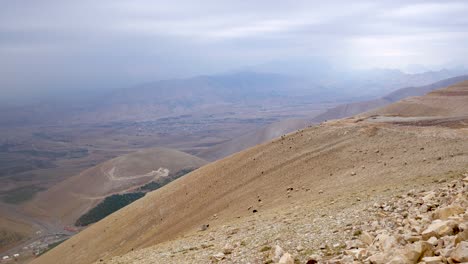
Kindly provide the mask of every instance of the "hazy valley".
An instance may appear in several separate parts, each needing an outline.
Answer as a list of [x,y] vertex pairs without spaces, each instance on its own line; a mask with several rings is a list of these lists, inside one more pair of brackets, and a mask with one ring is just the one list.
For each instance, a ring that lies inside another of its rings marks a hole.
[[[456,74],[460,71],[430,72],[416,75],[380,70],[378,74],[365,79],[354,77],[346,86],[340,82],[330,83],[331,78],[312,81],[308,78],[271,74],[246,72],[214,76],[205,76],[182,80],[163,81],[115,91],[105,96],[86,101],[78,101],[66,106],[58,102],[9,108],[0,122],[3,126],[0,159],[0,169],[3,184],[0,191],[1,199],[3,249],[18,245],[27,249],[12,248],[7,254],[20,251],[22,255],[42,252],[55,243],[63,240],[118,209],[144,196],[147,192],[161,187],[190,171],[199,168],[207,162],[217,160],[261,143],[269,141],[288,133],[326,120],[350,116],[394,102],[407,96],[422,95],[430,91],[468,79],[465,75],[425,86],[421,86]],[[124,180],[113,177],[115,168],[128,168],[118,173]],[[372,87],[372,92],[361,94],[355,91]],[[119,165],[111,166],[120,159]],[[144,186],[153,186],[145,191]],[[153,147],[163,147],[167,150],[158,149]],[[324,90],[325,83],[330,86]],[[377,97],[372,101],[364,100]]]

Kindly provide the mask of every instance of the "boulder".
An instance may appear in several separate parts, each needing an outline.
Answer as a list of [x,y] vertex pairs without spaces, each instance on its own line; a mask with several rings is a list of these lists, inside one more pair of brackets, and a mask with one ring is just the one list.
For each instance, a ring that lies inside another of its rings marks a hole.
[[432,245],[427,242],[422,241],[418,241],[418,242],[406,246],[402,249],[401,253],[406,259],[412,263],[416,263],[422,258],[428,256],[433,256],[434,252],[433,251]]
[[448,235],[453,235],[455,230],[457,227],[457,222],[456,222],[452,220],[443,220],[437,219],[439,220],[435,220],[421,233],[423,240],[426,240],[433,236],[437,238]]
[[453,251],[450,256],[453,260],[460,263],[461,262],[468,262],[468,241],[463,241],[458,244],[458,245]]
[[382,253],[378,253],[373,255],[366,260],[366,262],[368,262],[372,264],[387,264],[389,262],[390,256],[388,254]]
[[425,257],[421,260],[426,264],[443,264],[444,262],[442,257],[438,256],[433,256],[435,257]]
[[465,209],[458,205],[448,205],[450,206],[443,207],[436,210],[433,214],[433,219],[438,219],[445,220],[449,219],[449,217],[460,214],[464,213]]
[[457,234],[455,241],[455,244],[457,244],[461,242],[462,241],[468,241],[468,229],[465,229],[463,230]]

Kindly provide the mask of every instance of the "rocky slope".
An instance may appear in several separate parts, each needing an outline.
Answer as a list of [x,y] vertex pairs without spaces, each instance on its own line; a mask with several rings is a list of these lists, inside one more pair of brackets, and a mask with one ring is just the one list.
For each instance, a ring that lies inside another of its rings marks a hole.
[[[251,217],[245,221],[238,221],[222,227],[191,234],[176,242],[170,242],[115,258],[103,263],[203,263],[207,262],[218,263],[371,263],[377,264],[394,263],[453,263],[466,262],[468,257],[467,244],[468,236],[467,215],[468,198],[466,194],[468,190],[468,173],[464,175],[457,174],[445,175],[439,179],[432,179],[428,189],[421,186],[406,191],[398,190],[396,194],[382,193],[366,201],[358,196],[352,200],[350,206],[345,208],[335,207],[334,202],[320,209],[300,205],[306,212],[297,210],[297,205],[292,208],[285,208],[276,214],[270,214],[261,219],[267,223],[260,223],[259,217]],[[324,225],[332,229],[323,230]]]
[[[392,198],[405,195],[413,189],[418,192],[438,189],[440,182],[458,180],[468,171],[468,124],[463,121],[468,113],[468,81],[433,95],[411,99],[412,106],[401,105],[402,109],[426,108],[428,102],[437,102],[437,111],[428,112],[426,116],[416,115],[412,117],[392,115],[398,106],[358,117],[328,122],[281,137],[269,143],[252,148],[203,167],[152,193],[95,224],[34,261],[34,263],[51,263],[58,258],[64,263],[90,263],[94,261],[108,263],[201,263],[218,262],[227,263],[304,262],[314,263],[311,255],[317,255],[326,262],[336,258],[350,260],[346,252],[348,245],[344,242],[354,240],[366,231],[375,238],[384,233],[385,221],[391,222],[393,211],[375,211],[383,205],[384,210],[392,203]],[[372,245],[366,247],[358,243],[349,249],[366,249],[371,257],[378,254],[384,255],[385,260],[400,256],[392,254],[407,246],[403,243],[395,244],[390,257],[372,238]],[[374,212],[382,214],[383,223],[376,224],[374,230],[365,228],[375,217]],[[413,234],[408,225],[403,222],[403,235]],[[418,224],[422,232],[432,223],[425,221]],[[449,200],[439,203],[441,208],[451,204]],[[449,235],[458,235],[464,226],[457,223],[459,231]],[[427,122],[428,118],[437,118],[437,122]],[[415,213],[408,210],[408,216],[412,217]],[[414,205],[406,207],[421,210]],[[287,253],[282,254],[277,245]],[[388,236],[394,236],[393,230]]]

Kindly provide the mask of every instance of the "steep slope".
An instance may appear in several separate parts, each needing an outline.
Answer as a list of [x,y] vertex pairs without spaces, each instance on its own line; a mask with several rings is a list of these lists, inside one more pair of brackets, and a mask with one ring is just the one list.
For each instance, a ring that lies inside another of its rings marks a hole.
[[303,128],[312,123],[318,123],[326,120],[337,119],[351,116],[366,112],[370,110],[385,106],[407,97],[414,96],[420,96],[437,89],[461,82],[468,79],[468,75],[465,75],[443,80],[429,85],[417,87],[408,87],[397,90],[381,98],[368,101],[345,104],[332,108],[310,120],[298,119],[288,119],[280,121],[250,132],[238,137],[200,152],[196,154],[205,159],[213,161],[262,143],[266,142],[280,136],[297,130]]
[[107,196],[132,190],[147,183],[162,177],[170,177],[170,175],[185,169],[193,169],[203,166],[206,162],[199,158],[173,149],[157,148],[152,148],[124,155],[99,164],[81,173],[62,182],[46,191],[41,193],[28,205],[28,209],[34,213],[59,220],[63,225],[72,225],[77,218],[104,199]]
[[282,135],[292,132],[305,127],[310,123],[306,120],[298,119],[288,119],[273,123],[257,130],[252,131],[241,136],[210,148],[199,153],[196,155],[208,160],[214,160],[225,157],[253,146],[267,142]]
[[468,100],[468,92],[466,88],[468,85],[468,81],[464,81],[462,82],[444,89],[434,91],[422,97],[410,97],[391,105],[366,113],[366,115],[382,115],[408,117],[430,117],[435,118],[440,117],[444,118],[451,117],[468,117]]
[[447,79],[428,85],[417,87],[408,87],[399,89],[381,98],[362,102],[358,102],[340,105],[328,110],[324,113],[319,115],[312,120],[315,122],[321,122],[327,120],[345,118],[385,106],[398,101],[404,98],[412,96],[421,96],[431,91],[452,85],[463,81],[468,80],[468,75],[464,75]]
[[[307,240],[310,247],[318,249],[323,241],[330,243],[348,233],[334,233],[335,228],[353,219],[367,216],[364,210],[378,196],[407,190],[440,179],[446,179],[468,170],[468,138],[467,125],[455,127],[447,126],[420,126],[411,122],[405,125],[382,121],[376,122],[375,116],[357,118],[334,121],[300,131],[239,153],[201,168],[115,213],[77,235],[38,259],[33,263],[49,263],[55,259],[61,259],[63,263],[88,263],[99,260],[105,261],[113,257],[129,253],[126,257],[115,259],[115,263],[129,262],[140,263],[161,263],[208,262],[212,254],[223,250],[224,245],[228,242],[240,245],[247,255],[234,255],[230,256],[259,261],[254,254],[262,251],[261,247],[287,238],[291,241],[306,239],[309,235],[316,238]],[[455,114],[468,113],[468,82],[419,98],[421,108],[435,96],[440,97],[438,102],[444,101],[444,110],[436,114]],[[196,232],[200,225],[209,224],[208,232]],[[284,237],[277,237],[280,229],[285,232]],[[154,247],[130,253],[137,249],[141,249],[156,244]],[[200,247],[207,250],[200,253]],[[301,232],[311,232],[306,236]],[[197,244],[190,249],[185,247]],[[234,235],[238,241],[231,240]]]

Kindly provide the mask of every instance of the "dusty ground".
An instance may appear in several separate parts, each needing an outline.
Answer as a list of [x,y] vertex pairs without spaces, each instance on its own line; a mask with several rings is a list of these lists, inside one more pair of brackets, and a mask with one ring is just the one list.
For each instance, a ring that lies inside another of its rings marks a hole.
[[[466,132],[443,128],[399,127],[385,124],[366,124],[347,120],[309,129],[249,150],[203,168],[175,182],[111,216],[81,233],[38,260],[40,264],[50,258],[63,257],[71,263],[86,263],[98,259],[105,259],[167,240],[198,229],[202,224],[208,224],[216,230],[240,217],[243,223],[253,215],[253,210],[258,210],[254,217],[260,223],[274,223],[273,218],[263,218],[263,214],[281,215],[285,212],[299,215],[294,220],[301,219],[307,214],[318,215],[322,209],[328,215],[332,212],[341,213],[340,209],[331,209],[335,206],[349,207],[352,213],[360,210],[349,206],[360,196],[360,200],[374,199],[373,195],[382,195],[384,189],[392,193],[395,189],[428,181],[429,178],[468,168],[468,140]],[[324,236],[317,236],[317,243],[322,243],[331,237],[332,223],[327,220],[313,228],[324,230]],[[264,225],[246,224],[257,230],[269,229],[270,224]],[[260,240],[246,249],[253,250],[270,240]],[[299,234],[301,223],[291,222],[297,229],[292,233]],[[300,207],[287,210],[281,209],[290,207],[292,203]],[[243,239],[255,236],[242,233]],[[219,240],[216,250],[226,241]],[[287,188],[298,190],[288,194]],[[334,205],[327,209],[332,200],[336,200]],[[279,225],[280,230],[290,225]],[[83,250],[86,254],[74,255]],[[185,244],[185,239],[179,242]],[[305,223],[314,219],[310,218]]]
[[[108,261],[99,261],[95,263],[110,263],[114,264],[127,263],[272,263],[274,256],[273,252],[277,245],[293,256],[297,263],[306,263],[311,256],[318,255],[323,260],[330,259],[345,249],[345,242],[352,241],[357,236],[361,229],[369,221],[371,209],[377,204],[385,204],[393,198],[404,195],[410,191],[414,192],[427,191],[441,186],[440,182],[451,181],[463,177],[461,173],[449,173],[449,174],[419,179],[419,181],[408,182],[406,186],[380,186],[381,189],[370,190],[354,194],[348,193],[337,199],[321,200],[312,203],[291,198],[291,203],[285,206],[254,215],[203,231],[199,230],[185,235],[175,240],[167,242],[148,248],[132,252],[120,257],[116,257]],[[291,196],[301,196],[302,190],[291,192]]]
[[[375,200],[386,199],[411,188],[427,188],[435,180],[459,176],[468,170],[468,131],[466,127],[428,126],[376,122],[370,117],[360,117],[328,122],[319,126],[304,129],[208,165],[152,193],[85,230],[35,261],[34,263],[50,263],[55,259],[61,259],[63,263],[87,263],[98,261],[165,263],[178,263],[191,260],[210,261],[213,253],[223,249],[225,243],[239,244],[229,256],[233,262],[263,261],[262,247],[271,247],[278,243],[287,250],[316,250],[321,244],[339,242],[351,232],[354,223],[367,216],[363,209]],[[413,98],[371,114],[382,116],[409,116],[425,118],[429,116],[452,118],[468,113],[468,96],[463,91],[468,91],[468,82],[420,98]],[[197,232],[201,225],[209,225],[205,232]],[[154,245],[152,249],[143,249]],[[121,258],[114,257],[129,254]]]

